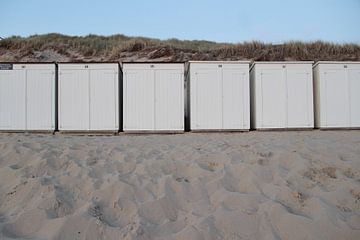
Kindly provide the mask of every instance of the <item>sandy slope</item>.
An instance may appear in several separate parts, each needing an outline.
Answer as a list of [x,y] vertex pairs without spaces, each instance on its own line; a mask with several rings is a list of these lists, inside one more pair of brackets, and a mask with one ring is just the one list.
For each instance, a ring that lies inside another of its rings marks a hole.
[[360,131],[306,131],[302,132],[268,132],[161,135],[139,135],[95,136],[0,134],[0,239],[209,239],[360,239]]

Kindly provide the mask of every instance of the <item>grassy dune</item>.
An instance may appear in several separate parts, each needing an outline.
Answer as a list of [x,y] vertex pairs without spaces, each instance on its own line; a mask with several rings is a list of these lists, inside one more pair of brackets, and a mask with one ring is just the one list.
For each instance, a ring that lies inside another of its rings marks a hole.
[[297,41],[287,42],[283,44],[271,44],[255,41],[236,44],[209,42],[211,41],[193,41],[173,39],[163,40],[140,37],[129,37],[121,34],[109,36],[90,35],[81,37],[75,36],[68,36],[55,33],[41,35],[35,35],[28,37],[21,37],[15,36],[4,39],[0,41],[0,61],[90,61],[94,60],[111,61],[126,61],[149,60],[176,61],[199,60],[266,60],[270,61],[295,60],[336,60],[340,61],[349,60],[360,60],[360,45],[356,44],[344,44],[342,45],[319,41],[306,43]]

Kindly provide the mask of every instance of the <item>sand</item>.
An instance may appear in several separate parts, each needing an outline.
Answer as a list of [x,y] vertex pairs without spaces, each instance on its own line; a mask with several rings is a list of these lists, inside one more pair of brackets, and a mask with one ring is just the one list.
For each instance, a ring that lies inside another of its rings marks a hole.
[[76,136],[72,135],[0,134],[0,239],[217,239],[360,239],[360,131],[304,131],[298,132],[201,133],[171,135]]

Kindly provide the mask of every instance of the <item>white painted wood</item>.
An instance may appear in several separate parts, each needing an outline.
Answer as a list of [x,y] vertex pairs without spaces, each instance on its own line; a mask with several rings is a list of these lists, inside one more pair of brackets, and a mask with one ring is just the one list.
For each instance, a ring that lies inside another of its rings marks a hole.
[[202,62],[196,61],[190,63],[190,72],[189,76],[190,86],[190,130],[248,130],[250,126],[249,86],[249,62],[210,62],[206,61]]
[[41,131],[50,131],[55,130],[55,64],[13,64],[13,70],[0,70],[0,130]]
[[155,90],[154,75],[153,70],[140,69],[136,70],[128,70],[124,67],[124,126],[123,125],[124,131],[130,130],[135,131],[148,131],[155,130],[155,114],[154,110],[155,106]]
[[249,129],[250,127],[249,110],[250,112],[249,99],[249,80],[248,69],[244,70],[242,69],[230,68],[226,68],[226,64],[223,68],[222,78],[223,84],[222,88],[223,90],[223,129],[233,130],[244,129]]
[[119,87],[118,83],[119,77],[119,68],[117,63],[91,63],[87,64],[83,63],[76,63],[72,64],[59,64],[59,131],[119,131]]
[[116,130],[119,129],[118,108],[119,99],[118,92],[118,75],[116,69],[104,69],[106,70],[98,69],[89,69],[90,87],[90,124],[90,130],[99,131],[105,130],[106,131]]
[[286,122],[286,88],[283,69],[278,69],[265,69],[260,72],[260,85],[259,94],[261,98],[261,107],[258,109],[261,109],[260,115],[262,120],[261,125],[264,128],[280,128],[285,126]]
[[315,113],[315,117],[316,127],[321,128],[360,128],[360,108],[359,104],[360,100],[359,94],[360,90],[360,62],[319,62],[314,65],[313,73],[314,71]]
[[191,73],[190,87],[190,91],[191,95],[190,98],[191,106],[190,108],[191,112],[190,116],[191,122],[191,130],[214,129],[222,129],[222,102],[221,79],[221,71],[216,68],[209,68],[207,69],[200,69]]
[[69,131],[85,131],[89,130],[89,82],[88,78],[89,78],[88,70],[82,69],[73,69],[69,70],[65,69],[61,69],[59,72],[59,130],[62,131],[64,130]]
[[324,99],[326,104],[325,107],[326,116],[325,114],[326,125],[329,127],[346,127],[349,122],[349,104],[348,87],[344,80],[344,71],[343,69],[339,71],[335,70],[330,70],[330,69],[323,73],[324,82],[324,86],[323,88],[325,91]]
[[123,90],[124,102],[124,123],[123,127],[125,132],[160,131],[158,132],[168,131],[184,131],[184,64],[151,63],[147,64],[131,63],[123,63],[124,81],[124,86]]
[[28,69],[26,78],[27,80],[26,95],[27,99],[26,103],[27,121],[27,130],[55,130],[55,67],[53,66],[49,69]]
[[250,72],[251,80],[251,102],[252,128],[257,129],[295,128],[314,128],[313,98],[312,67],[312,62],[255,62],[252,67]]
[[183,106],[184,102],[184,92],[183,71],[169,70],[155,70],[155,130],[160,131],[172,130],[179,131],[184,131],[184,110]]
[[313,89],[312,72],[310,68],[306,71],[300,66],[296,65],[287,65],[286,73],[287,99],[287,127],[292,128],[301,128],[308,127],[312,128],[314,125],[313,102]]
[[26,88],[26,74],[24,70],[1,70],[0,73],[0,130],[26,130],[26,94],[25,96]]
[[350,126],[353,127],[360,127],[360,63],[358,66],[354,66],[348,67],[348,73],[350,97]]

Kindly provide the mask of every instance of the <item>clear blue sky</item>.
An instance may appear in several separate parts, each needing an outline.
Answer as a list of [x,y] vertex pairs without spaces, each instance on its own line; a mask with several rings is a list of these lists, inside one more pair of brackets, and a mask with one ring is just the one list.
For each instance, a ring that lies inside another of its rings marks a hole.
[[241,0],[108,0],[0,0],[0,36],[5,37],[16,35],[26,36],[36,34],[55,32],[71,35],[85,35],[89,34],[110,35],[119,33],[131,36],[141,36],[165,39],[170,38],[208,40],[220,42],[239,42],[255,40],[277,43],[292,40],[310,41],[315,40],[322,40],[340,43],[360,43],[360,0]]

